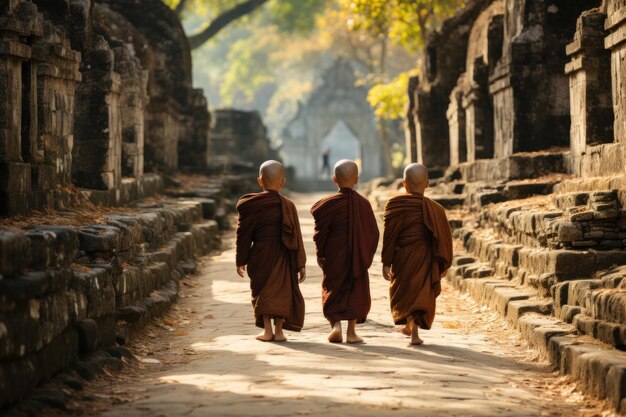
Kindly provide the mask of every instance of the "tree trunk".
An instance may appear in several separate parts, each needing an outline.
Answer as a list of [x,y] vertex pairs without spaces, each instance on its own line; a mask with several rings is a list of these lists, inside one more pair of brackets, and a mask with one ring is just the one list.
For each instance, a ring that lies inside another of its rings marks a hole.
[[224,12],[211,22],[209,26],[201,32],[197,34],[188,37],[191,48],[194,49],[199,47],[215,35],[222,29],[232,22],[250,13],[268,1],[269,0],[247,0]]
[[180,0],[175,9],[176,10],[174,10],[177,15],[180,16],[185,7],[187,0]]
[[385,120],[378,120],[380,132],[381,145],[383,153],[383,161],[385,165],[386,176],[391,179],[395,179],[396,175],[393,168],[392,164],[391,143],[387,126]]

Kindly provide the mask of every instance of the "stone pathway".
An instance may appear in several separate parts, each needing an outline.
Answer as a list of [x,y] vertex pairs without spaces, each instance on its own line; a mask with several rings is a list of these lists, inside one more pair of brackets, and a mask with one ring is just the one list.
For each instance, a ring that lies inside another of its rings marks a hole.
[[[383,413],[396,416],[600,416],[603,406],[578,394],[571,384],[531,360],[532,352],[525,350],[517,336],[506,329],[502,321],[446,286],[440,300],[439,313],[433,330],[422,333],[427,345],[412,348],[405,337],[394,331],[389,312],[386,282],[381,278],[379,256],[371,269],[372,311],[366,324],[359,329],[366,341],[364,345],[328,344],[326,338],[329,327],[321,314],[320,291],[321,274],[315,263],[312,239],[313,225],[308,209],[320,195],[296,195],[309,256],[308,277],[302,288],[307,304],[306,328],[300,334],[288,333],[288,343],[263,343],[253,340],[259,329],[254,328],[247,281],[236,276],[234,269],[234,248],[213,257],[201,268],[201,275],[186,282],[180,301],[169,315],[147,330],[146,335],[134,344],[133,350],[143,361],[117,376],[96,382],[89,390],[94,402],[94,416],[256,416],[339,415],[379,416]],[[225,243],[233,245],[232,237]]]

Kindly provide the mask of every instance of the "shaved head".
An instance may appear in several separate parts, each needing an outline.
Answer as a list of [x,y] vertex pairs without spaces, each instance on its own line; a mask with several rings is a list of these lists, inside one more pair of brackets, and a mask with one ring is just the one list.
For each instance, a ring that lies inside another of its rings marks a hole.
[[268,160],[261,164],[259,171],[259,179],[262,184],[264,188],[274,188],[282,186],[285,178],[285,169],[283,165],[279,162],[274,160]]
[[337,185],[341,187],[348,187],[352,188],[358,181],[359,172],[358,171],[358,166],[355,162],[351,160],[344,159],[337,162],[334,167],[334,179]]
[[428,174],[428,169],[425,165],[417,163],[413,163],[406,166],[403,176],[405,186],[409,192],[423,192],[428,186],[429,181]]

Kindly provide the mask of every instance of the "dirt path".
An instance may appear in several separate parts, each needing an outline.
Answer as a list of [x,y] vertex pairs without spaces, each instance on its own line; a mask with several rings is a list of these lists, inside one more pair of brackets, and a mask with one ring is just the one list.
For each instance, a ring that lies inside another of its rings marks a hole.
[[383,413],[396,416],[599,416],[601,405],[583,398],[567,381],[545,370],[542,365],[531,361],[532,352],[525,350],[517,337],[505,328],[503,322],[448,287],[444,288],[434,329],[423,333],[426,345],[415,348],[408,345],[406,338],[394,331],[389,312],[386,282],[381,277],[378,256],[371,270],[372,310],[368,322],[359,328],[366,341],[364,345],[331,345],[325,341],[329,327],[321,314],[320,295],[321,274],[314,262],[312,219],[307,210],[319,195],[296,195],[309,256],[308,278],[302,288],[307,304],[306,328],[300,334],[289,333],[290,341],[282,344],[256,342],[253,337],[259,330],[254,328],[247,282],[235,274],[232,236],[226,242],[231,248],[204,263],[200,275],[186,282],[180,302],[169,315],[147,331],[145,336],[134,344],[133,351],[144,360],[116,377],[100,381],[89,388],[98,416],[256,416],[339,415],[379,416]]

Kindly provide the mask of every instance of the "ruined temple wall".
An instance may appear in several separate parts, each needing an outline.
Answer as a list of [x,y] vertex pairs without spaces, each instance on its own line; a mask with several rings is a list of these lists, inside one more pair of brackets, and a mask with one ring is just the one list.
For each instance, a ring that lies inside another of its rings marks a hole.
[[465,135],[466,144],[461,144],[468,155],[460,160],[466,160],[471,162],[478,159],[493,158],[494,136],[493,130],[494,122],[492,101],[489,91],[489,73],[495,66],[502,53],[503,31],[503,1],[495,1],[482,12],[472,27],[469,38],[466,62],[466,72],[459,79],[460,88],[463,94],[462,101],[462,106],[466,116]]
[[451,91],[456,85],[459,77],[465,70],[467,44],[472,23],[485,8],[489,6],[491,0],[477,0],[469,3],[463,11],[445,22],[427,41],[423,66],[420,70],[419,85],[413,90],[410,102],[412,106],[409,111],[412,115],[415,128],[416,154],[418,161],[426,164],[435,169],[444,169],[450,165],[449,130],[446,114],[448,108]]
[[152,175],[145,176],[143,172],[172,173],[182,164],[200,171],[208,164],[210,118],[203,91],[191,87],[191,56],[187,40],[175,14],[159,1],[143,2],[139,5],[126,2],[83,0],[14,0],[0,2],[4,18],[0,30],[5,46],[0,52],[0,82],[7,93],[0,101],[0,192],[0,215],[25,214],[33,209],[70,207],[72,203],[72,185],[78,186],[94,201],[104,204],[122,204],[161,183]]
[[[174,172],[180,165],[201,164],[197,167],[206,166],[208,147],[209,127],[207,101],[198,98],[198,92],[192,88],[191,61],[191,51],[185,34],[176,15],[159,0],[148,0],[137,4],[122,0],[98,0],[104,13],[123,16],[134,29],[142,35],[138,38],[126,29],[122,31],[108,28],[112,35],[131,45],[148,74],[147,91],[150,103],[146,105],[145,124],[145,134],[146,170],[153,172]],[[150,46],[150,53],[140,52],[146,44]],[[199,158],[189,154],[194,151],[203,153]],[[196,123],[196,118],[203,119],[202,123]],[[179,156],[179,150],[186,153]]]
[[604,27],[610,32],[605,40],[605,47],[611,50],[611,73],[613,90],[612,91],[614,115],[615,116],[614,131],[615,137],[618,142],[626,142],[626,49],[626,1],[622,0],[608,0],[607,20]]
[[46,20],[34,4],[28,2],[12,1],[1,4],[4,19],[0,34],[4,41],[0,53],[0,86],[6,94],[0,104],[0,190],[0,214],[18,214],[52,205],[57,201],[63,202],[57,187],[67,186],[70,182],[72,164],[74,93],[76,85],[81,79],[78,69],[80,55],[70,47],[70,41],[64,28]]
[[268,159],[279,159],[277,153],[271,148],[266,128],[259,113],[255,111],[246,111],[231,109],[218,109],[213,112],[215,124],[211,132],[211,149],[212,153],[233,162],[242,163],[251,163],[256,166]]
[[[84,379],[93,378],[95,370],[106,364],[120,366],[107,351],[118,355],[124,350],[116,350],[117,344],[122,345],[154,316],[162,313],[177,297],[180,279],[184,276],[183,262],[208,253],[216,245],[217,221],[203,221],[203,206],[199,203],[188,200],[183,203],[170,202],[164,207],[117,215],[108,215],[98,224],[75,226],[41,226],[24,229],[3,229],[0,233],[0,311],[0,409],[23,399],[40,383],[67,369],[72,369]],[[90,355],[97,351],[95,362],[87,362]]]
[[597,6],[599,2],[590,1],[550,2],[542,0],[529,0],[522,2],[507,0],[505,9],[503,54],[491,78],[491,92],[494,97],[494,107],[498,114],[495,124],[496,145],[495,150],[496,157],[505,157],[517,152],[534,151],[556,147],[564,147],[569,145],[570,112],[568,86],[568,79],[563,70],[566,60],[565,47],[571,40],[575,31],[577,18],[585,10]]
[[624,104],[626,71],[622,69],[625,56],[626,27],[623,18],[626,13],[626,6],[623,2],[611,0],[604,2],[602,7],[583,13],[578,20],[577,31],[573,40],[566,48],[571,61],[564,68],[570,79],[571,114],[572,118],[570,137],[571,155],[569,161],[569,171],[578,176],[599,176],[624,173],[626,169],[626,145],[623,139],[624,133]]
[[[422,161],[432,166],[428,153],[441,158],[434,141],[428,141],[445,133],[450,144],[450,164],[463,163],[458,151],[465,145],[468,163],[481,159],[502,159],[518,153],[541,151],[546,152],[572,150],[565,158],[568,171],[576,175],[598,175],[624,172],[624,164],[620,161],[625,149],[613,143],[622,143],[624,118],[623,67],[623,6],[619,0],[597,1],[590,0],[566,1],[530,0],[526,1],[492,1],[471,23],[471,29],[465,50],[456,51],[457,56],[465,53],[464,72],[457,76],[456,84],[447,86],[446,109],[431,105],[443,99],[437,92],[442,80],[459,71],[452,67],[436,68],[437,46],[433,45],[426,60],[437,72],[430,74],[425,70],[425,77],[415,91],[416,138],[420,143]],[[466,144],[459,143],[459,125],[464,118]],[[445,132],[437,121],[445,115],[447,119]],[[452,19],[449,24],[459,25],[458,31],[467,27]],[[457,103],[459,90],[463,93],[462,104]],[[495,172],[493,179],[503,179],[502,175]]]

